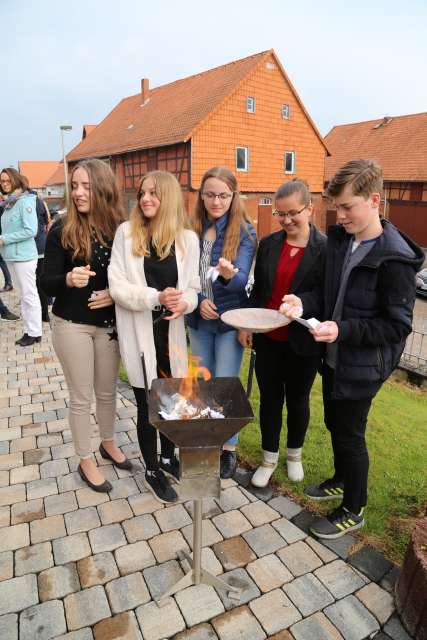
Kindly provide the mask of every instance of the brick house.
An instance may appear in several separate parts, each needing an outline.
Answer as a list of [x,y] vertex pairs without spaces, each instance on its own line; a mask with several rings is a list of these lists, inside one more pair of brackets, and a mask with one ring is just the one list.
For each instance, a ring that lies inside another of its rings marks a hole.
[[296,175],[306,178],[313,193],[322,193],[326,145],[273,50],[269,50],[150,90],[148,78],[141,80],[141,93],[123,99],[66,157],[70,165],[81,159],[97,157],[108,161],[118,177],[129,206],[134,200],[141,175],[152,169],[168,170],[175,174],[183,188],[188,209],[192,210],[203,173],[214,165],[226,165],[236,174],[250,214],[258,228],[259,236],[271,231],[273,223],[271,212],[271,198],[278,186]]
[[[352,124],[335,126],[324,138],[331,155],[325,161],[325,185],[329,182],[336,171],[350,159],[365,158],[376,160],[381,164],[384,174],[384,193],[383,212],[385,216],[422,246],[427,246],[427,112],[394,117],[389,117]],[[335,213],[331,211],[326,214],[326,226],[334,221]]]
[[18,165],[20,173],[28,179],[30,188],[35,189],[42,199],[49,198],[49,194],[46,185],[47,181],[54,173],[58,169],[59,163],[58,161],[19,161]]

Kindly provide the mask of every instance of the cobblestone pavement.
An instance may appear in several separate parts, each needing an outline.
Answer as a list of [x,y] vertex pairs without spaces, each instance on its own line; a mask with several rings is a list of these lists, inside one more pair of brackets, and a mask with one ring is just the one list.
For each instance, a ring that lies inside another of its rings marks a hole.
[[[192,550],[192,502],[163,507],[129,473],[116,470],[98,455],[99,440],[94,416],[93,452],[114,487],[110,495],[98,494],[86,487],[76,472],[77,465],[67,421],[67,390],[60,366],[53,351],[47,326],[41,344],[23,349],[14,345],[22,330],[20,322],[0,322],[0,640],[38,640],[56,638],[71,640],[166,640],[256,640],[269,637],[278,640],[360,640],[377,635],[377,640],[408,638],[395,612],[392,592],[398,569],[368,546],[349,557],[354,540],[350,535],[324,546],[306,534],[311,515],[294,502],[269,490],[254,494],[247,490],[250,475],[240,468],[234,480],[224,482],[220,500],[204,500],[203,565],[232,584],[245,586],[240,602],[233,601],[223,592],[206,585],[192,586],[171,597],[161,609],[154,599],[181,577],[186,569],[176,554],[181,549]],[[121,383],[117,403],[117,437],[124,453],[140,465],[135,426],[135,409],[130,390]],[[2,298],[16,312],[15,298],[10,293]]]

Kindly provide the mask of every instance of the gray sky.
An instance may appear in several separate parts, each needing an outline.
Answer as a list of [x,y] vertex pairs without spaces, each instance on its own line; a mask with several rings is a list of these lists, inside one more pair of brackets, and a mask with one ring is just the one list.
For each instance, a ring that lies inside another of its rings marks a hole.
[[0,0],[2,92],[0,104],[1,123],[0,166],[17,165],[18,160],[59,160],[61,156],[59,124],[71,124],[74,130],[66,135],[66,150],[70,150],[81,138],[82,125],[100,122],[121,98],[138,93],[141,77],[148,77],[153,87],[268,49],[274,48],[321,133],[326,134],[333,125],[393,115],[427,111],[426,63],[427,59],[427,2],[423,0],[360,0],[356,2],[339,0],[215,0],[211,8],[208,2],[185,0]]

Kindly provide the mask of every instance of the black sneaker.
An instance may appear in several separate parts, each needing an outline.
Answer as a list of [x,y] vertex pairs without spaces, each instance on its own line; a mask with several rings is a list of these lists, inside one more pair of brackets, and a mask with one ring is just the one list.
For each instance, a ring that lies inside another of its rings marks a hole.
[[13,285],[8,283],[6,284],[5,284],[2,290],[4,292],[8,292],[13,290]]
[[159,465],[160,469],[168,476],[175,480],[178,484],[180,482],[179,469],[179,461],[175,455],[166,463],[160,455]]
[[220,478],[225,479],[232,478],[236,470],[237,464],[237,459],[236,452],[228,450],[223,450],[220,457]]
[[25,347],[30,346],[36,343],[40,343],[41,341],[41,336],[34,337],[27,335],[29,334],[24,334],[22,338],[14,343],[16,344]]
[[309,485],[304,488],[304,493],[313,500],[320,501],[335,499],[342,500],[343,497],[344,487],[343,483],[338,482],[332,479],[328,479],[318,485]]
[[2,320],[10,321],[14,321],[19,319],[19,317],[8,310],[2,314],[1,317]]
[[150,472],[150,476],[146,471],[145,475],[144,482],[147,487],[158,500],[163,503],[173,503],[178,500],[178,496],[174,489],[170,485],[168,480],[160,469]]
[[364,526],[365,522],[363,515],[364,507],[360,510],[359,514],[355,514],[348,510],[344,506],[340,506],[325,517],[317,519],[310,528],[310,532],[319,538],[330,539],[336,539],[342,537],[348,533],[356,530]]

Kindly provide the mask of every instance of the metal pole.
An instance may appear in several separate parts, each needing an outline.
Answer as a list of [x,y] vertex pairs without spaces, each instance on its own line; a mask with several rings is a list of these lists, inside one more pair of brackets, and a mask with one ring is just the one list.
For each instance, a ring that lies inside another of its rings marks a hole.
[[64,168],[65,188],[65,194],[67,202],[68,203],[69,192],[68,185],[68,177],[67,162],[65,153],[64,140],[64,131],[61,127],[61,132],[62,152]]
[[201,561],[202,539],[202,499],[195,499],[193,502],[193,579],[195,586],[201,583]]

